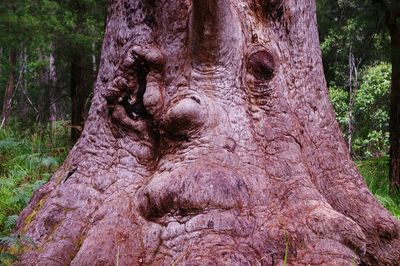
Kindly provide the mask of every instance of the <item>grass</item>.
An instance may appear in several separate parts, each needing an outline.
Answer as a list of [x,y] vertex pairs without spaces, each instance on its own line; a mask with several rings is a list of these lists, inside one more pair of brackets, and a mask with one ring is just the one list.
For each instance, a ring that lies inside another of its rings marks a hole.
[[375,196],[380,203],[387,209],[398,219],[400,219],[400,194],[391,195],[389,191],[389,181],[388,177],[389,173],[389,157],[383,157],[381,158],[374,158],[362,161],[357,162],[358,169],[364,178],[368,186],[371,191]]
[[287,265],[288,254],[289,246],[289,241],[288,234],[285,230],[285,252],[283,264],[285,266]]
[[0,265],[10,265],[18,258],[13,254],[5,252],[3,248],[11,248],[17,254],[23,245],[35,245],[28,237],[18,234],[12,234],[12,231],[15,226],[19,214],[28,203],[34,191],[48,181],[54,171],[58,168],[60,164],[65,158],[69,150],[69,136],[68,127],[62,122],[58,122],[44,130],[29,130],[14,126],[0,130]]
[[43,134],[33,133],[26,130],[11,128],[0,130],[0,236],[9,235],[14,227],[19,214],[28,203],[34,191],[44,184],[65,158],[69,149],[68,144],[68,136],[67,127],[62,123],[58,122],[44,131]]

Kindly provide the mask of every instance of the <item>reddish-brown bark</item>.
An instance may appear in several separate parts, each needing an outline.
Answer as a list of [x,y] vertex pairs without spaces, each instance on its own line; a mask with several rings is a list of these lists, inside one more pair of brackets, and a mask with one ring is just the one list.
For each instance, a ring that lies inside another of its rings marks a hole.
[[316,23],[315,2],[311,0],[283,1],[202,0],[154,1],[114,0],[109,2],[107,28],[104,41],[102,59],[92,105],[84,131],[65,163],[46,185],[36,192],[29,206],[21,213],[17,230],[35,240],[37,247],[26,247],[19,264],[62,265],[189,265],[282,265],[287,252],[287,263],[291,265],[395,265],[400,259],[399,223],[372,196],[351,159],[330,105],[323,73]]

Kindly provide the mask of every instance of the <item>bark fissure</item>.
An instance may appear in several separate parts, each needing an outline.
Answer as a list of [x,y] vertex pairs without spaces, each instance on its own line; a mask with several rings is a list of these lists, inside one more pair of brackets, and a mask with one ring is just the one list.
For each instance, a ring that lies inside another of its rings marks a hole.
[[76,171],[76,170],[79,168],[75,167],[73,168],[69,171],[64,179],[63,183],[64,181],[64,183],[68,181],[68,179],[72,177],[72,176]]
[[146,91],[147,78],[148,72],[147,67],[144,63],[140,65],[136,71],[137,73],[137,84],[138,90],[137,88],[136,96],[129,94],[124,95],[118,103],[123,106],[127,115],[132,119],[142,118],[143,119],[147,119],[149,115],[145,108],[143,101],[143,97]]

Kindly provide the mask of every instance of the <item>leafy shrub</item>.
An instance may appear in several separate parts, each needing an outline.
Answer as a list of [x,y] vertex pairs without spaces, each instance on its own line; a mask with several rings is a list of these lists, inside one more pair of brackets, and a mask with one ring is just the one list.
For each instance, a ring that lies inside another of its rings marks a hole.
[[391,65],[387,63],[380,63],[376,65],[368,68],[362,73],[362,82],[360,87],[357,91],[355,99],[355,106],[354,110],[355,118],[355,127],[353,149],[356,153],[364,157],[368,157],[381,156],[388,153],[389,147],[389,110],[390,94],[391,72]]
[[[356,91],[354,101],[354,108],[353,112],[354,116],[354,126],[352,147],[355,154],[358,158],[370,158],[387,154],[389,149],[389,107],[391,68],[390,64],[386,63],[380,63],[368,67],[362,71],[360,86]],[[346,89],[332,86],[329,90],[329,95],[336,114],[336,117],[342,129],[344,135],[348,138],[347,134],[349,118],[349,94]]]
[[41,134],[35,133],[27,134],[31,132],[25,130],[5,129],[0,130],[0,235],[8,235],[12,230],[15,225],[19,213],[28,203],[34,191],[42,186],[49,178],[66,156],[69,149],[68,140],[68,128],[63,123],[58,122]]
[[[4,247],[13,250],[13,253],[19,253],[25,245],[26,246],[31,246],[37,248],[37,247],[33,240],[30,238],[24,235],[18,234],[11,234],[9,235],[0,237],[0,247]],[[0,252],[0,265],[11,265],[13,261],[19,260],[17,256],[11,253],[5,252]]]
[[348,102],[349,97],[348,92],[341,88],[336,87],[332,87],[330,88],[329,89],[329,97],[333,106],[334,110],[335,110],[336,118],[340,125],[343,132],[347,132],[349,117],[349,109]]

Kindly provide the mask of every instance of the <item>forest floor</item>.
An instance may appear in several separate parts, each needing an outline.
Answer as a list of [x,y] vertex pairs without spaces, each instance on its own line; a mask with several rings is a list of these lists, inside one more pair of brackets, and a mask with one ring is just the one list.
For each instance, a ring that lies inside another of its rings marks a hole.
[[8,235],[12,232],[19,214],[28,203],[34,191],[48,181],[52,174],[60,165],[66,157],[71,147],[69,143],[69,128],[65,122],[57,122],[47,129],[43,130],[36,128],[23,130],[18,126],[10,126],[9,128],[0,130],[0,236]]
[[[17,245],[21,236],[14,236],[12,232],[19,214],[28,203],[34,191],[48,181],[54,171],[56,170],[66,157],[71,147],[69,140],[69,126],[64,122],[57,122],[50,127],[44,130],[37,129],[29,129],[21,130],[21,127],[15,126],[0,130],[0,247],[3,245]],[[387,208],[394,216],[400,219],[400,195],[390,195],[389,191],[388,168],[388,157],[381,157],[362,160],[356,162],[359,169],[370,189],[381,204]],[[2,258],[5,254],[0,252],[0,266],[2,260],[7,258]]]

